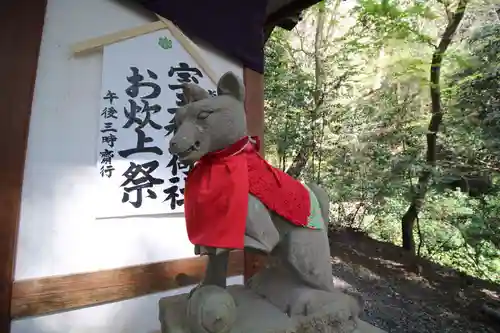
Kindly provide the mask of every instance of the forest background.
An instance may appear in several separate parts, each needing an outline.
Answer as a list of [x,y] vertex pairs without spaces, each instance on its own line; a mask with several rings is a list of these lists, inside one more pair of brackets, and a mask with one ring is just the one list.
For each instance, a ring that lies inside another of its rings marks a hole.
[[498,0],[325,0],[307,10],[302,20],[293,31],[274,29],[266,46],[265,95],[266,132],[266,158],[274,165],[301,179],[320,183],[327,189],[332,200],[331,229],[348,228],[368,233],[371,237],[401,246],[401,250],[494,282],[500,282],[500,7]]

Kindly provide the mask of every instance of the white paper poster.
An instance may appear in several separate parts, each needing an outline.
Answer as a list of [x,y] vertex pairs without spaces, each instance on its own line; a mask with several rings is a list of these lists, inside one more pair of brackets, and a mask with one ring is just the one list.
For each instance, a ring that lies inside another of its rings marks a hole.
[[184,105],[181,83],[197,83],[211,94],[215,94],[215,85],[197,65],[190,55],[173,37],[167,29],[148,34],[104,47],[103,62],[99,132],[97,156],[97,170],[100,180],[98,210],[97,218],[134,216],[183,212],[183,195],[185,179],[188,169],[168,152],[168,143],[175,130],[173,119],[177,107]]

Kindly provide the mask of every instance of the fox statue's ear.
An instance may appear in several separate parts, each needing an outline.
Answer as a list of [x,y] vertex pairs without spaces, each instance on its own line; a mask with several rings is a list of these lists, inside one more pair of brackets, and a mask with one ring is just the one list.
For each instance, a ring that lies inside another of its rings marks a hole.
[[226,72],[220,79],[217,86],[217,91],[218,95],[230,95],[243,103],[245,96],[245,91],[244,86],[242,82],[239,77],[232,72]]
[[210,96],[208,92],[202,88],[195,84],[191,83],[186,83],[182,85],[183,93],[185,100],[187,104],[208,98]]

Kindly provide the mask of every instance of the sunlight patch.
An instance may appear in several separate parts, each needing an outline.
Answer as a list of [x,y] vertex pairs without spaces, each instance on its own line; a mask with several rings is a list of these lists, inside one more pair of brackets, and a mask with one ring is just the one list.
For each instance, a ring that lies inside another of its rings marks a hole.
[[380,258],[378,260],[382,263],[388,266],[391,266],[397,268],[404,268],[404,265],[401,263],[396,262],[391,260],[388,260]]
[[482,288],[481,291],[482,292],[488,296],[489,297],[498,300],[500,299],[500,294],[497,292],[487,289]]
[[334,287],[341,289],[355,289],[354,286],[344,280],[339,278],[335,276],[332,276],[332,280],[334,285]]

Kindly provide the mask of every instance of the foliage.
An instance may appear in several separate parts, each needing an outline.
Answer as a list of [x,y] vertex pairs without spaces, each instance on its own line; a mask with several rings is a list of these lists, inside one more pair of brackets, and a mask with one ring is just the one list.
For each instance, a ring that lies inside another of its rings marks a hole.
[[[411,201],[419,175],[430,167],[425,163],[427,126],[430,118],[429,73],[432,54],[449,19],[450,12],[456,8],[456,2],[405,0],[367,0],[351,1],[332,0],[324,1],[307,11],[302,22],[291,32],[275,29],[267,43],[266,52],[265,92],[267,157],[275,165],[287,171],[303,155],[306,163],[299,165],[301,178],[321,183],[329,192],[332,199],[331,217],[333,226],[347,226],[364,230],[376,238],[401,245],[401,219]],[[500,281],[500,174],[500,94],[500,23],[494,7],[489,3],[477,0],[472,2],[444,58],[441,85],[441,102],[444,113],[442,130],[438,136],[436,165],[432,170],[431,185],[414,229],[420,255],[480,277]]]

